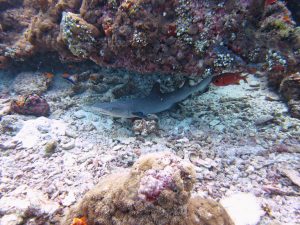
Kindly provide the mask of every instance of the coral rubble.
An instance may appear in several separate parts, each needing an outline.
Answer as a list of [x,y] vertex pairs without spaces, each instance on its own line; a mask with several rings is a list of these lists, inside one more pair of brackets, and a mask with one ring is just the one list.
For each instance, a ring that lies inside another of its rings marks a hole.
[[100,183],[86,194],[78,205],[72,208],[62,224],[69,225],[77,218],[86,218],[88,225],[103,224],[176,224],[188,225],[197,224],[224,225],[233,223],[225,211],[219,203],[198,197],[194,198],[190,198],[192,189],[195,182],[195,172],[191,164],[184,162],[179,158],[169,153],[154,153],[142,157],[135,163],[130,171],[121,173],[112,174],[102,179]]
[[140,120],[135,120],[133,124],[133,128],[132,129],[136,135],[139,135],[146,136],[150,134],[154,134],[158,135],[159,133],[159,126],[157,120],[153,119],[146,119],[148,120],[142,119],[138,119]]

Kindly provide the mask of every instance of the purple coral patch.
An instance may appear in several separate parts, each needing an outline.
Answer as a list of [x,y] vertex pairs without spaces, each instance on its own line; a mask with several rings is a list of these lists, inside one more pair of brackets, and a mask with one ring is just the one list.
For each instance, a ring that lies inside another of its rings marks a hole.
[[175,168],[171,166],[167,166],[162,170],[155,170],[151,169],[146,172],[145,176],[141,179],[140,186],[139,191],[138,189],[139,196],[140,196],[148,201],[153,201],[157,199],[162,191],[166,189],[168,189],[174,186],[174,181],[172,176],[175,172]]

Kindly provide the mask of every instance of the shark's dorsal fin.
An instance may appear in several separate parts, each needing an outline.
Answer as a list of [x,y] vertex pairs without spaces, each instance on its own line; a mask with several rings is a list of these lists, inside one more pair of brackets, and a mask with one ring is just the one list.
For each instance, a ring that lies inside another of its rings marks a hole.
[[155,82],[151,90],[149,95],[158,95],[158,96],[162,94],[160,90],[160,83],[159,82]]
[[189,83],[189,80],[187,79],[186,78],[183,84],[180,88],[190,88],[191,87]]

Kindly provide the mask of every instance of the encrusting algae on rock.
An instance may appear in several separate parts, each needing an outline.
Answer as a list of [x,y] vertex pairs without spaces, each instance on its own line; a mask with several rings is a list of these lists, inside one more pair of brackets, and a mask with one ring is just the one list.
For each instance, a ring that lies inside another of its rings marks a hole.
[[199,197],[191,198],[191,193],[195,180],[195,172],[193,167],[190,163],[184,162],[178,157],[170,153],[156,153],[143,156],[135,163],[130,171],[112,174],[102,179],[98,185],[93,189],[87,192],[79,204],[72,208],[62,223],[64,225],[74,224],[75,221],[85,220],[81,218],[87,218],[86,223],[90,225],[103,224],[107,225],[112,224],[136,224],[159,225],[171,224],[174,225],[233,225],[232,221],[222,206],[218,203],[214,201],[205,199]]
[[46,100],[38,95],[36,94],[33,94],[25,96],[20,96],[18,100],[12,100],[11,105],[11,111],[17,113],[25,115],[44,116],[48,116],[50,112],[50,107]]
[[96,43],[97,45],[96,39],[99,35],[99,30],[93,25],[88,23],[81,18],[80,15],[68,12],[63,12],[62,17],[61,26],[61,36],[63,40],[66,44],[71,52],[76,56],[87,58],[95,51]]

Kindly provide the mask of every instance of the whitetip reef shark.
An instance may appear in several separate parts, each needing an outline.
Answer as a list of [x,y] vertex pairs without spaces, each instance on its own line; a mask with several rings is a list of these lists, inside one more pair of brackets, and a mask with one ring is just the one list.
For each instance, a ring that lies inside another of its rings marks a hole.
[[96,103],[88,107],[90,107],[97,112],[114,117],[125,118],[145,118],[149,115],[161,112],[169,109],[177,103],[184,100],[192,94],[197,92],[201,93],[205,92],[212,81],[212,75],[205,78],[198,84],[191,86],[187,82],[180,88],[172,92],[166,93],[161,93],[159,83],[155,83],[149,95],[145,97],[123,100],[119,100],[111,102]]

